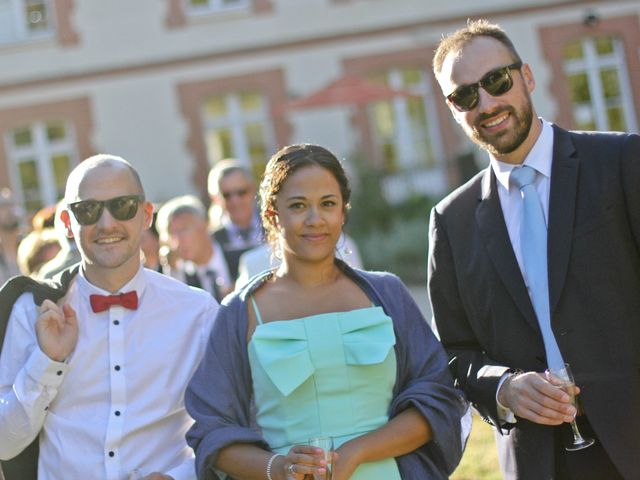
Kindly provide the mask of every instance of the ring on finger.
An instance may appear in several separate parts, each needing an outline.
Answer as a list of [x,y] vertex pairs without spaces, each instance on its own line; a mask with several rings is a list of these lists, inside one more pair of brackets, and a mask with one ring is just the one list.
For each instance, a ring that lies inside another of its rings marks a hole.
[[295,475],[295,468],[294,470],[295,464],[293,463],[289,465],[288,470],[289,474],[294,475]]

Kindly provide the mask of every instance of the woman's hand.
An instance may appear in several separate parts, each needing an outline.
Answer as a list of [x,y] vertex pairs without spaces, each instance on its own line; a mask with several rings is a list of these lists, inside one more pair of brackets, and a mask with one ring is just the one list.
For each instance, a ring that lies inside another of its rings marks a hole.
[[339,447],[335,453],[334,451],[332,465],[333,471],[332,476],[332,480],[348,480],[353,474],[361,462],[354,446],[348,442]]
[[305,445],[295,445],[289,451],[287,455],[283,458],[282,467],[283,476],[281,478],[288,480],[312,480],[314,475],[325,475],[327,462],[325,461],[322,449],[316,447]]

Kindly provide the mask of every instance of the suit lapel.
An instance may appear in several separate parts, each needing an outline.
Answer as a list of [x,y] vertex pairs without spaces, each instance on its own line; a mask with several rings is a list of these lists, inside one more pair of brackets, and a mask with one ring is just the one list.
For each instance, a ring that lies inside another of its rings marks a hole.
[[505,287],[515,302],[517,306],[527,321],[535,330],[539,330],[539,326],[510,241],[501,207],[496,183],[496,179],[490,166],[488,167],[482,180],[482,192],[476,212],[476,219],[480,233],[493,264]]
[[548,245],[548,264],[550,307],[552,316],[560,296],[565,280],[571,251],[576,199],[578,171],[578,161],[573,143],[568,132],[559,128],[554,125],[554,142],[549,204]]

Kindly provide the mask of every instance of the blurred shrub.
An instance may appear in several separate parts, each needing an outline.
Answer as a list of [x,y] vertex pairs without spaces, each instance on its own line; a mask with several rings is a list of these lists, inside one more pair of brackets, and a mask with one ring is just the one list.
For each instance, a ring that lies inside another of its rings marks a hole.
[[355,240],[359,248],[365,268],[373,270],[383,270],[392,272],[398,275],[407,283],[425,283],[428,242],[428,232],[429,212],[435,201],[426,196],[412,196],[400,203],[392,205],[385,199],[381,185],[383,174],[375,170],[360,168],[354,186],[352,205],[346,230]]

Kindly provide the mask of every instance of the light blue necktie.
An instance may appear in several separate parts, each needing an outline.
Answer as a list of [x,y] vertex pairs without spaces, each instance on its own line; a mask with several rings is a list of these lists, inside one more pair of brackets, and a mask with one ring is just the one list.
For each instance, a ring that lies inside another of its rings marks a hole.
[[546,354],[548,367],[552,369],[565,367],[563,359],[551,327],[549,297],[547,259],[547,228],[540,200],[534,185],[536,170],[528,166],[513,169],[510,177],[513,184],[521,190],[523,201],[522,218],[520,230],[521,242],[521,248],[524,266],[529,285],[529,291],[543,338]]

